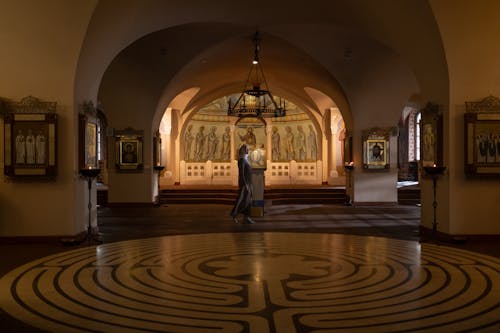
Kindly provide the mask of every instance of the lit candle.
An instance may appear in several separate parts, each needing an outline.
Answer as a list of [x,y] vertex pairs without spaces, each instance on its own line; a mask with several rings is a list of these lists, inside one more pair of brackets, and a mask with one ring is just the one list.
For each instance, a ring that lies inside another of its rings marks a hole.
[[436,166],[436,164],[433,164],[434,169]]

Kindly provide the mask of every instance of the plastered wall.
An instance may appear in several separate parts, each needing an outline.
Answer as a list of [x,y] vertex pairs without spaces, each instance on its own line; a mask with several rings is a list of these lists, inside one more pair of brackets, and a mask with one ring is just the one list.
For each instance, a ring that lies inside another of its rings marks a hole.
[[445,161],[448,171],[438,185],[449,188],[449,196],[439,196],[437,201],[450,206],[446,212],[440,212],[439,220],[445,223],[444,231],[453,234],[500,234],[500,179],[467,179],[464,174],[464,122],[465,102],[479,100],[489,95],[500,96],[500,44],[498,40],[500,25],[497,14],[500,10],[500,2],[493,0],[486,0],[477,2],[463,1],[453,1],[452,7],[450,1],[431,1],[432,8],[437,18],[443,41],[450,73],[450,102],[445,121]]
[[0,53],[0,96],[16,101],[29,95],[48,101],[57,102],[58,126],[58,177],[52,181],[15,182],[5,179],[3,172],[3,122],[0,128],[0,166],[2,170],[0,177],[0,236],[26,236],[71,235],[83,229],[86,221],[86,213],[84,199],[86,195],[84,183],[78,176],[75,151],[76,143],[75,127],[76,129],[75,103],[73,91],[76,68],[81,45],[85,34],[88,21],[96,2],[92,1],[79,1],[73,2],[53,0],[48,2],[44,1],[3,1],[0,7],[0,39],[2,47]]

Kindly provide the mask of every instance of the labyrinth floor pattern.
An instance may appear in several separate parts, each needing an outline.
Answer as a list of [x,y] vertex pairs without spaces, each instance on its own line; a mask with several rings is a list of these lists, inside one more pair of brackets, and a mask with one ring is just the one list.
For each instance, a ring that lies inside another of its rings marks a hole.
[[0,305],[9,314],[36,327],[52,332],[254,332],[258,333],[337,332],[500,332],[500,259],[438,245],[383,238],[329,234],[279,233],[230,233],[171,236],[120,242],[74,250],[46,257],[17,268],[4,276],[0,282]]

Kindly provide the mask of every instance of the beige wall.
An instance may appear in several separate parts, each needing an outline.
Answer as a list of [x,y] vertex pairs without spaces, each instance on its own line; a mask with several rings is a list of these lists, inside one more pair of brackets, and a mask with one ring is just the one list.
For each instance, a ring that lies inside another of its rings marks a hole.
[[354,201],[359,203],[382,202],[393,203],[397,202],[397,139],[392,135],[390,139],[390,169],[386,171],[369,171],[363,170],[362,147],[362,131],[375,127],[387,128],[396,127],[401,114],[410,97],[419,92],[419,88],[410,69],[400,62],[400,60],[387,54],[373,54],[372,67],[359,77],[359,81],[350,96],[354,127],[353,136],[353,149],[355,166],[354,173]]
[[449,215],[448,227],[444,231],[454,234],[500,234],[500,223],[498,223],[500,214],[500,179],[492,180],[466,179],[464,175],[464,127],[463,115],[465,111],[465,102],[479,100],[489,95],[500,96],[500,45],[499,41],[500,23],[498,16],[500,9],[500,2],[495,0],[466,1],[432,0],[431,4],[437,18],[446,53],[450,76],[450,99],[449,112],[446,116],[447,131],[445,139],[445,164],[448,168],[448,172],[439,186],[448,186],[449,199],[439,196],[438,202],[449,202],[448,210],[440,213],[438,221],[446,221]]
[[107,117],[110,133],[128,128],[143,131],[143,157],[144,167],[142,171],[133,173],[116,171],[115,162],[114,136],[108,136],[108,142],[109,151],[108,158],[108,170],[109,188],[108,199],[110,203],[151,203],[153,199],[153,188],[155,177],[152,167],[152,120],[161,89],[160,83],[162,79],[147,69],[125,57],[119,57],[108,69],[103,78],[100,88],[98,98]]
[[78,177],[75,157],[76,137],[75,132],[76,122],[73,92],[76,68],[80,50],[90,16],[95,5],[95,1],[76,1],[54,0],[46,1],[25,0],[21,1],[2,1],[0,5],[0,87],[1,97],[18,101],[23,97],[31,95],[44,100],[57,102],[58,124],[58,175],[55,181],[43,182],[12,182],[5,179],[3,173],[3,126],[0,127],[0,163],[2,170],[0,177],[0,236],[23,236],[68,235],[83,230],[86,220],[84,199],[86,196],[84,184]]

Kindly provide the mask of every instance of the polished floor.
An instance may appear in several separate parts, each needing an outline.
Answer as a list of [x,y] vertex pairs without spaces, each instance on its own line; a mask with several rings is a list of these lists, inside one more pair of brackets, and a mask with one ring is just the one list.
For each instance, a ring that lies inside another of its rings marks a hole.
[[2,251],[11,251],[13,259],[7,260],[0,273],[4,275],[0,281],[1,332],[306,332],[500,332],[500,246],[488,242],[457,244],[444,244],[433,239],[419,241],[418,230],[419,212],[417,207],[353,207],[310,205],[275,206],[271,208],[253,225],[232,223],[228,215],[230,207],[218,205],[170,205],[157,208],[108,208],[99,210],[99,222],[104,244],[70,248],[47,244],[2,245]]

